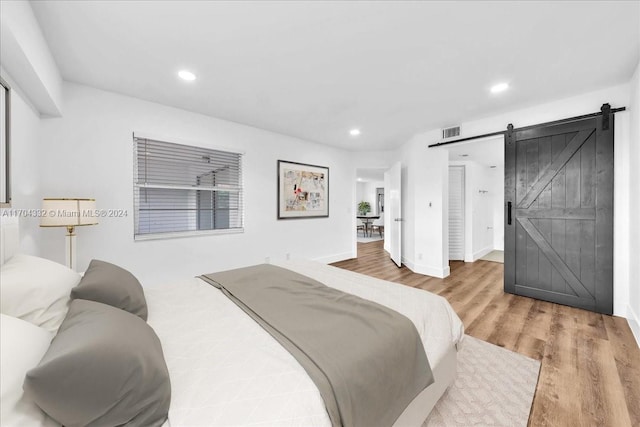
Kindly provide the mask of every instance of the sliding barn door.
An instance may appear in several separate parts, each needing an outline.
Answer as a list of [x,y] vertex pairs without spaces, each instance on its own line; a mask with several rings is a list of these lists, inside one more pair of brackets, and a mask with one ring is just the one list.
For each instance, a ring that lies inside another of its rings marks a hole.
[[505,138],[505,292],[536,298],[611,315],[613,308],[613,115],[603,124],[602,116],[565,124],[508,132]]

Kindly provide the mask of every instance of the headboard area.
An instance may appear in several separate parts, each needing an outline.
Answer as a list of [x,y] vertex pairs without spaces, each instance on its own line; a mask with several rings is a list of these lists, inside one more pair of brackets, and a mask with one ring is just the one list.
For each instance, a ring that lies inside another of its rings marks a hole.
[[19,219],[16,217],[2,217],[0,220],[0,265],[10,258],[15,254],[19,252]]

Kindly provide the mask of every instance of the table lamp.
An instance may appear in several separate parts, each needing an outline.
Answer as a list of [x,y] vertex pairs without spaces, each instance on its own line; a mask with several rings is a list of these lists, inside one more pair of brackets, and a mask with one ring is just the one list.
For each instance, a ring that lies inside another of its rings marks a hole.
[[66,244],[66,265],[71,269],[75,270],[76,264],[76,245],[75,240],[76,236],[74,232],[76,226],[95,225],[98,223],[95,213],[95,199],[65,198],[44,198],[42,205],[43,214],[40,223],[41,227],[67,227]]

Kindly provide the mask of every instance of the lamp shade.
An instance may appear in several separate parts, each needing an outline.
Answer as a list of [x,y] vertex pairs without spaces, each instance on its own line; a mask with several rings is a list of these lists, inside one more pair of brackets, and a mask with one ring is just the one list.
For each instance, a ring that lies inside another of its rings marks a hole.
[[98,223],[95,211],[96,207],[95,199],[63,198],[43,198],[42,209],[43,213],[41,217],[40,227],[66,227],[75,226],[94,225]]

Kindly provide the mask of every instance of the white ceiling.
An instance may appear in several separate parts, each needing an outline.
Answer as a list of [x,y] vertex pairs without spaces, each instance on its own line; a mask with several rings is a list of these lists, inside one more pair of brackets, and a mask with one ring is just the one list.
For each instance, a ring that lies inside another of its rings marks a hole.
[[[640,3],[607,1],[529,2],[341,2],[69,1],[32,1],[34,11],[64,79],[356,151],[397,147],[415,133],[629,81],[640,50]],[[511,90],[498,96],[489,94],[489,86],[502,81],[510,82]],[[199,78],[190,84],[176,78],[178,69],[191,69]],[[356,126],[363,131],[359,137],[350,137],[347,131]]]

